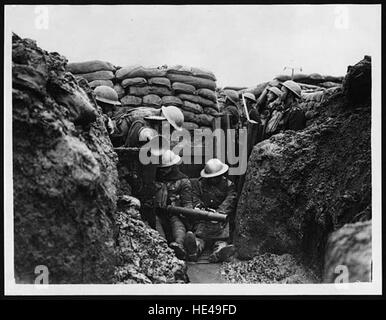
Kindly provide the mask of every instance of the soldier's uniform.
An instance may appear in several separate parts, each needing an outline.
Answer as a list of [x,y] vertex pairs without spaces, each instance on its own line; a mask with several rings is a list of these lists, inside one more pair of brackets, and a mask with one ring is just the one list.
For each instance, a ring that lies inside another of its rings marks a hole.
[[[165,208],[169,205],[189,208],[193,208],[192,203],[192,190],[190,181],[187,176],[179,171],[178,167],[173,167],[172,171],[166,176],[156,178],[156,184],[157,190],[155,200],[156,198],[156,207],[161,208]],[[162,236],[166,237],[164,226],[170,226],[172,239],[171,247],[175,250],[177,255],[180,259],[184,259],[184,240],[187,227],[193,223],[189,219],[180,215],[170,215],[159,209],[159,214],[157,215],[156,228]],[[175,243],[179,245],[175,247]],[[177,248],[179,252],[176,251]]]
[[[234,184],[224,176],[223,176],[220,183],[217,185],[209,185],[206,180],[202,178],[195,179],[191,179],[192,186],[193,206],[205,209],[213,209],[217,212],[228,216],[234,214],[237,198],[236,188]],[[220,240],[225,240],[229,238],[229,221],[224,222],[210,221],[202,221],[197,224],[194,229],[196,236],[197,236],[203,239]]]
[[126,147],[130,147],[137,146],[138,142],[136,138],[140,129],[147,127],[151,128],[151,124],[143,118],[150,116],[161,116],[161,109],[157,109],[149,107],[140,107],[128,111],[124,108],[120,108],[115,112],[111,118],[114,123],[114,133],[110,137],[112,142],[115,147],[125,146]]
[[[217,262],[228,258],[234,250],[233,245],[228,244],[230,234],[229,229],[229,219],[234,214],[237,201],[237,194],[235,185],[229,180],[225,176],[221,176],[219,183],[215,185],[209,184],[207,179],[203,178],[196,179],[192,179],[193,203],[193,207],[208,210],[214,210],[219,213],[226,215],[228,218],[225,222],[209,221],[198,221],[193,228],[194,234],[190,232],[187,233],[185,245],[188,251],[190,260],[196,260],[198,255],[202,252],[205,246],[212,246],[212,253],[209,258],[210,261]],[[192,236],[196,244],[194,250],[190,250],[191,245],[187,244]]]

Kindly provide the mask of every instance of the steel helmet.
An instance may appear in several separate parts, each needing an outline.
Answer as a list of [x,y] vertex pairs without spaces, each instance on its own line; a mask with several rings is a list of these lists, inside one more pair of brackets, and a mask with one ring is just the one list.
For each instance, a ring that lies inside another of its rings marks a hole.
[[228,99],[236,105],[237,105],[237,101],[239,100],[239,96],[237,92],[234,90],[224,90],[224,93],[226,97],[226,99]]
[[184,116],[180,109],[174,106],[162,106],[161,110],[163,115],[166,119],[176,130],[181,131],[182,129],[182,125],[184,122]]
[[159,166],[160,167],[169,167],[180,163],[181,161],[181,157],[177,155],[172,151],[171,150],[167,150],[163,152],[161,158],[161,162]]
[[139,139],[139,141],[144,142],[150,141],[150,140],[158,135],[158,132],[154,129],[148,127],[144,127],[140,129],[138,137]]
[[295,82],[291,80],[286,80],[282,85],[284,86],[292,92],[299,98],[301,98],[301,89],[300,85]]
[[229,167],[229,166],[220,161],[219,159],[214,158],[209,160],[208,160],[203,170],[201,170],[200,176],[206,178],[210,178],[222,175],[223,174],[228,171]]
[[116,91],[112,88],[104,85],[100,86],[99,86],[94,89],[94,93],[96,94],[96,100],[109,104],[114,105],[121,105],[121,104],[118,99],[118,95]]
[[247,98],[255,102],[256,102],[256,99],[253,93],[247,92],[243,94],[245,98]]
[[283,93],[279,88],[275,87],[268,87],[268,89],[266,89],[274,93],[276,96],[281,97]]

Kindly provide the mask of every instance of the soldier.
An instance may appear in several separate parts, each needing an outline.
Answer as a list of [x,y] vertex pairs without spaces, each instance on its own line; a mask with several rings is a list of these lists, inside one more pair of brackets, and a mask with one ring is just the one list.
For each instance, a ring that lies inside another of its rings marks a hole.
[[[235,186],[225,175],[229,167],[218,159],[210,159],[206,164],[204,169],[201,172],[201,178],[191,180],[193,192],[193,206],[196,208],[215,211],[225,215],[229,218],[234,215],[237,199],[237,195]],[[188,231],[185,238],[185,246],[188,255],[188,259],[195,261],[202,252],[205,246],[212,246],[212,252],[209,258],[210,262],[215,262],[224,261],[234,254],[234,246],[228,243],[229,239],[229,220],[225,222],[207,221],[201,221],[197,223],[194,228],[194,232]]]
[[96,96],[96,100],[99,106],[102,108],[105,125],[110,135],[114,133],[114,124],[111,118],[113,114],[116,109],[116,106],[120,106],[121,104],[118,99],[118,95],[115,90],[107,86],[98,86],[93,90]]
[[298,101],[301,97],[301,87],[295,82],[291,80],[283,82],[281,89],[283,93],[282,97],[284,113],[280,126],[280,129],[285,130],[300,130],[306,127],[306,120],[304,112],[299,106]]
[[271,116],[267,124],[266,129],[266,137],[276,133],[282,130],[300,130],[306,127],[306,120],[305,116],[304,111],[300,108],[297,100],[301,98],[301,88],[295,81],[289,80],[283,83],[281,88],[282,94],[280,103],[274,104],[271,108]]
[[[165,208],[169,205],[174,206],[184,207],[192,209],[192,190],[190,181],[187,176],[180,171],[178,166],[181,162],[181,158],[172,151],[167,149],[162,155],[161,163],[157,169],[156,182],[158,190],[156,193],[156,207],[161,208]],[[169,245],[175,252],[177,257],[182,260],[187,256],[184,247],[184,242],[186,231],[185,224],[189,224],[188,219],[182,216],[170,215],[159,209],[160,214],[157,215],[156,219],[156,228],[162,236],[166,237],[163,226],[169,225],[171,229],[172,241]]]
[[162,106],[161,109],[157,109],[149,107],[143,107],[132,109],[127,112],[117,111],[112,118],[115,123],[115,131],[111,138],[114,146],[136,147],[142,144],[141,142],[150,140],[154,135],[161,134],[162,122],[167,121],[171,127],[170,134],[175,130],[181,131],[184,120],[184,116],[180,109],[174,106]]
[[232,90],[224,90],[225,98],[225,106],[223,110],[222,111],[223,114],[229,114],[230,116],[230,120],[231,128],[238,128],[240,124],[240,120],[239,99],[238,94],[236,91]]

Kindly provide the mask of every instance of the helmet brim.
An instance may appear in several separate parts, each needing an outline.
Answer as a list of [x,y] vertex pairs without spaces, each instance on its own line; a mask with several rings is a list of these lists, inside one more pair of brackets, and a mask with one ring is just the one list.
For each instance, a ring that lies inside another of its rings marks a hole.
[[165,164],[160,164],[158,167],[164,168],[179,164],[182,162],[182,158],[178,155],[176,155],[176,156],[173,160],[172,162]]
[[115,101],[99,97],[96,97],[96,100],[99,101],[112,105],[120,105],[122,104],[118,101]]
[[205,168],[201,170],[200,175],[201,177],[206,178],[211,178],[219,176],[227,172],[229,168],[230,167],[226,164],[223,164],[223,168],[217,172],[209,174],[205,172]]

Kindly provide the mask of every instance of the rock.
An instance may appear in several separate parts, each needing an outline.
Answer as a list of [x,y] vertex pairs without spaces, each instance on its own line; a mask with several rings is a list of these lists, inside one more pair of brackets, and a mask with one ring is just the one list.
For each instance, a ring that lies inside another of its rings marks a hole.
[[[363,108],[350,111],[345,108],[345,97],[341,95],[324,102],[323,108],[319,108],[317,117],[310,120],[310,125],[302,131],[288,131],[274,135],[268,140],[264,140],[255,146],[250,157],[245,181],[238,204],[235,222],[235,243],[240,259],[251,259],[254,255],[266,252],[277,254],[288,253],[298,255],[320,275],[323,269],[326,240],[330,233],[348,223],[371,218],[371,114],[369,109]],[[345,194],[352,195],[344,198]]]
[[[116,206],[116,192],[118,181],[116,166],[117,158],[107,133],[100,108],[96,105],[92,91],[87,85],[78,84],[73,76],[65,71],[66,59],[55,53],[49,53],[39,48],[34,41],[21,38],[13,34],[13,120],[14,251],[15,278],[17,283],[34,283],[36,265],[46,265],[49,272],[49,283],[109,283],[113,282],[115,257],[113,231],[113,216]],[[94,117],[85,119],[81,127],[77,125],[84,112],[90,112]]]
[[335,281],[344,269],[342,268],[347,268],[348,274],[347,280],[350,282],[371,282],[372,252],[372,248],[371,243],[372,239],[371,232],[371,221],[367,221],[365,222],[358,222],[354,224],[347,224],[330,235],[327,242],[325,259],[324,276],[324,282],[330,283]]

